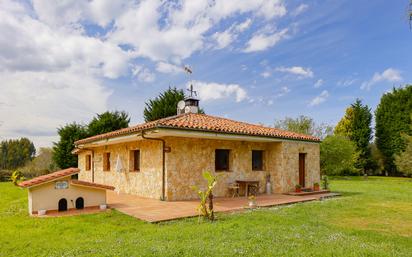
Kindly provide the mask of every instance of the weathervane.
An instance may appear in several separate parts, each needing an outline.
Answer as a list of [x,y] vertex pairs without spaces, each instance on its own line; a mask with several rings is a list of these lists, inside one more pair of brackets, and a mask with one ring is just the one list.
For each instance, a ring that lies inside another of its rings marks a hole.
[[[189,89],[186,90],[190,92],[190,97],[192,97],[197,96],[197,92],[193,90],[193,85],[191,82]],[[189,77],[193,72],[191,67],[185,65],[184,67],[184,71],[188,74]]]

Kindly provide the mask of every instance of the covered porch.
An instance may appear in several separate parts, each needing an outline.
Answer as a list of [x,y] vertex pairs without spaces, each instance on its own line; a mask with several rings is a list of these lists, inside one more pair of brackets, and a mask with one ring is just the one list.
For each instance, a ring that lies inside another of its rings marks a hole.
[[[176,201],[163,201],[126,194],[107,191],[107,201],[110,208],[114,208],[123,213],[148,222],[158,222],[190,217],[194,217],[198,215],[197,209],[199,202],[198,200]],[[267,207],[291,204],[302,202],[313,201],[319,200],[325,198],[336,196],[338,194],[330,193],[320,193],[322,194],[299,196],[281,194],[259,195],[256,198],[257,207]],[[227,198],[225,197],[218,197],[214,199],[214,206],[215,212],[227,212],[242,211],[248,209],[248,199],[244,197]]]

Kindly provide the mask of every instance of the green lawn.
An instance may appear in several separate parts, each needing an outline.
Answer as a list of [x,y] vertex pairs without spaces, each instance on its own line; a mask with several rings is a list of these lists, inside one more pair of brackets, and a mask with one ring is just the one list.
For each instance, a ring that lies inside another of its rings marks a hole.
[[27,215],[27,192],[13,186],[9,183],[0,183],[0,256],[151,256],[237,256],[241,255],[254,256],[412,256],[412,179],[370,177],[367,181],[362,178],[336,179],[330,182],[332,190],[341,192],[343,197],[319,202],[313,202],[277,208],[263,209],[232,214],[219,214],[216,223],[203,222],[199,224],[197,218],[158,224],[149,224],[115,211],[97,214],[68,217],[48,218],[32,218]]

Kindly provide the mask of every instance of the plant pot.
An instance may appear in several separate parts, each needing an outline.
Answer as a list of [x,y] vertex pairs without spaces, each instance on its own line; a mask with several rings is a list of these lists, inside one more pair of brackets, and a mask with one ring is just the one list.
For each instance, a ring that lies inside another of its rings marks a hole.
[[251,208],[255,208],[256,206],[256,201],[249,201],[249,207]]
[[318,185],[314,185],[313,190],[316,191],[320,191],[320,186]]
[[298,193],[302,192],[301,188],[297,188],[296,187],[295,192]]
[[48,211],[44,210],[38,210],[38,216],[42,216],[47,214],[45,213]]
[[102,204],[101,206],[100,204],[100,210],[106,210],[107,209],[107,205],[106,204]]

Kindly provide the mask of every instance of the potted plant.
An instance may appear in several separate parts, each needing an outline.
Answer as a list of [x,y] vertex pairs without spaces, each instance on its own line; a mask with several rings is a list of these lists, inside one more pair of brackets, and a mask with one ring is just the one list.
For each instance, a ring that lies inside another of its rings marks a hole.
[[300,193],[301,191],[301,185],[297,184],[295,187],[295,191],[296,193]]
[[314,191],[320,191],[320,187],[319,183],[314,183],[313,188]]
[[252,195],[248,197],[249,203],[249,207],[251,208],[255,208],[256,206],[256,197],[253,195]]

